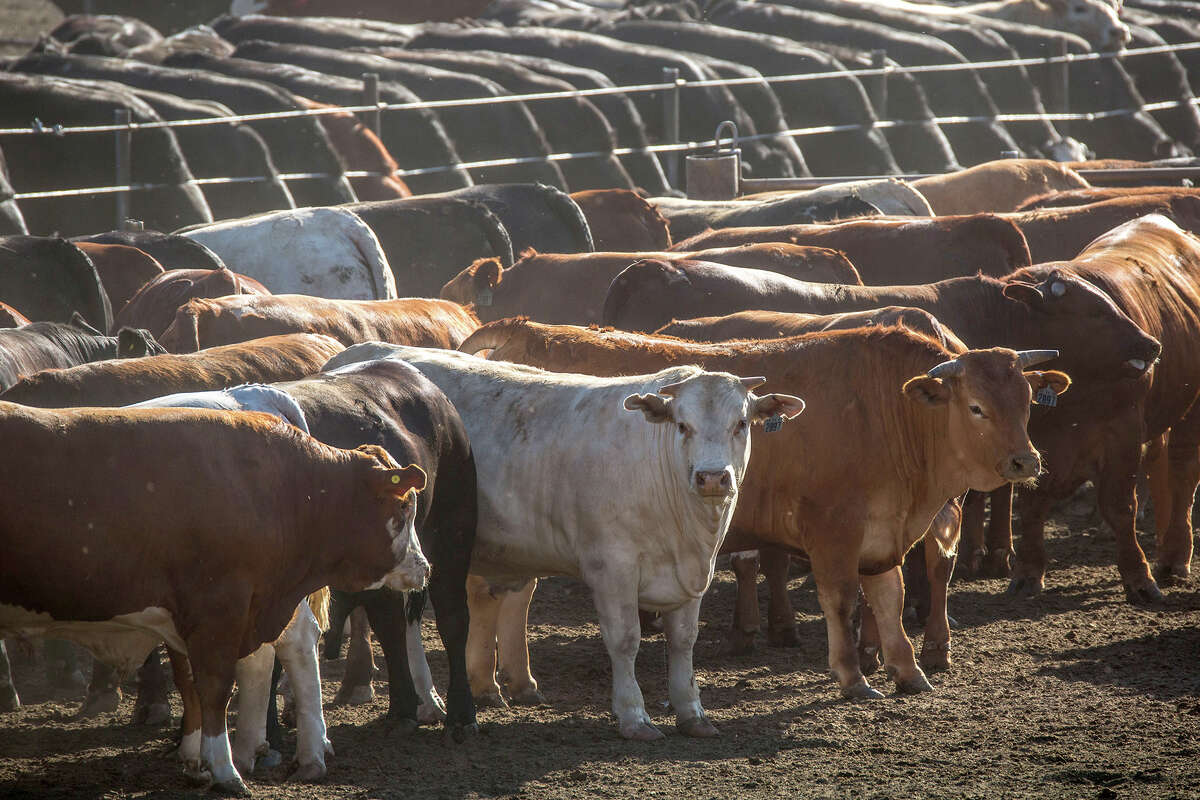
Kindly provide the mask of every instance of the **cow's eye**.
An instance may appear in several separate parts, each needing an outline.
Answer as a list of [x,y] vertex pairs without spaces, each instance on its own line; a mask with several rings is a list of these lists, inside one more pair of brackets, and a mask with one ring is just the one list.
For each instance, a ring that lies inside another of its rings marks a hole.
[[744,420],[740,420],[735,426],[734,433],[735,431],[735,435],[739,435],[745,432],[747,428],[747,422]]
[[689,426],[685,423],[680,422],[677,426],[678,430],[681,435],[688,435],[691,430]]
[[970,404],[969,407],[970,412],[974,415],[981,418],[985,418],[985,414],[980,406],[976,404]]

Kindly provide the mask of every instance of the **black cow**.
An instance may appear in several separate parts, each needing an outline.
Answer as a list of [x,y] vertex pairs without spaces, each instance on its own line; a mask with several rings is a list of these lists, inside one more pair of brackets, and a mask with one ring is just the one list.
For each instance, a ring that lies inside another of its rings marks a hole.
[[151,230],[134,231],[111,231],[73,238],[72,240],[102,244],[118,244],[135,247],[153,257],[166,269],[220,269],[226,267],[219,256],[206,246],[188,237]]
[[63,369],[98,360],[147,356],[166,352],[146,330],[128,328],[121,330],[118,336],[104,336],[77,317],[69,323],[47,322],[32,322],[19,328],[0,329],[0,391],[9,388],[21,378],[44,369]]
[[[170,66],[197,69],[241,79],[265,82],[314,101],[334,105],[359,105],[362,101],[362,81],[325,74],[293,65],[275,64],[241,58],[218,58],[198,53],[181,53],[168,57],[165,63]],[[435,111],[428,109],[410,109],[390,112],[384,117],[380,140],[402,169],[449,165],[460,162],[460,156]],[[471,185],[472,181],[466,170],[454,169],[444,172],[406,177],[405,182],[415,192],[443,191]],[[394,81],[380,84],[380,100],[390,103],[412,103],[421,100],[418,96]]]
[[581,209],[569,195],[555,188],[541,184],[495,184],[480,185],[442,194],[441,197],[475,201],[488,207],[503,223],[510,237],[514,254],[519,254],[529,248],[542,252],[561,253],[591,252],[595,249],[590,230]]
[[[111,125],[117,109],[129,109],[133,123],[162,122],[151,107],[120,86],[0,72],[0,127],[28,127],[33,119],[64,125]],[[109,186],[114,182],[112,133],[7,136],[4,145],[13,185],[23,192]],[[164,186],[130,193],[130,214],[162,229],[212,221],[211,213],[184,160],[173,132],[165,128],[137,129],[132,134],[132,149],[139,156],[131,161],[132,182]],[[116,216],[115,194],[106,194],[22,200],[21,209],[29,230],[34,233],[72,235],[108,229]]]
[[279,17],[255,14],[237,16],[222,15],[210,24],[223,38],[235,44],[251,40],[263,40],[283,43],[308,44],[324,47],[348,49],[356,47],[389,46],[402,47],[412,35],[404,35],[402,27],[376,21],[342,18]]
[[0,237],[0,300],[18,309],[31,320],[57,321],[68,320],[77,312],[91,327],[101,330],[110,330],[113,317],[108,297],[93,263],[85,254],[69,242],[61,238],[14,235]]
[[12,199],[15,193],[10,181],[6,162],[2,150],[0,150],[0,235],[19,234],[27,234],[28,230],[26,226],[17,201]]
[[85,46],[88,53],[108,55],[122,55],[132,48],[153,44],[164,39],[158,30],[140,19],[110,14],[101,15],[85,14],[75,14],[67,17],[48,34],[51,39],[65,44]]
[[480,258],[497,257],[504,267],[514,262],[513,244],[505,224],[486,204],[475,199],[427,195],[394,200],[365,202],[344,206],[356,214],[376,233],[392,271],[399,296],[438,297],[442,285],[467,265]]
[[[366,72],[378,73],[381,83],[397,83],[409,89],[424,101],[497,97],[510,94],[496,82],[474,76],[418,64],[400,62],[369,54],[310,46],[251,41],[239,44],[235,56],[257,61],[291,64],[328,74],[358,79]],[[464,160],[475,161],[523,156],[532,157],[548,155],[551,151],[543,133],[523,103],[501,103],[491,105],[437,109],[437,115],[450,135],[456,151]],[[561,172],[553,162],[475,168],[469,171],[476,182],[537,180],[560,188],[566,185]]]
[[[284,89],[266,83],[235,78],[195,69],[180,69],[120,59],[91,56],[64,56],[42,53],[25,56],[10,67],[13,71],[116,81],[129,86],[222,103],[238,114],[247,114],[302,110],[307,107],[300,98]],[[303,116],[290,118],[253,121],[249,124],[266,140],[276,167],[287,173],[322,173],[336,177],[293,181],[288,186],[298,206],[330,205],[357,199],[343,174],[344,168],[317,117]],[[100,166],[111,165],[111,139],[109,135],[105,158],[95,159]],[[182,224],[153,226],[163,230],[181,228]],[[92,227],[88,232],[106,229],[110,224]],[[135,167],[149,157],[133,159]],[[68,163],[79,162],[77,153]],[[135,152],[139,153],[137,137],[135,133]]]
[[[468,626],[466,580],[476,529],[476,473],[472,454],[463,423],[447,398],[414,368],[399,361],[373,361],[291,382],[272,384],[294,397],[304,412],[312,436],[327,444],[341,447],[374,444],[384,447],[392,457],[421,465],[428,477],[427,489],[420,495],[416,524],[423,551],[434,569],[427,587],[449,663],[450,681],[447,700],[447,730],[458,742],[475,729],[475,709],[467,677],[465,650]],[[407,666],[405,596],[385,589],[344,595],[336,600],[343,611],[362,604],[388,661],[390,684],[388,721],[415,727],[417,700]]]

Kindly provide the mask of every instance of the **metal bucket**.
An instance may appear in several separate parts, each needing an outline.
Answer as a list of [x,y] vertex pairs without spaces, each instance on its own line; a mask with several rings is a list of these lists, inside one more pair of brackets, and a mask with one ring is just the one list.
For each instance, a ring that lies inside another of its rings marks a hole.
[[[727,120],[719,124],[714,135],[715,147],[713,152],[686,156],[686,189],[689,198],[703,200],[731,200],[737,196],[740,176],[740,150],[737,146],[738,134],[735,123]],[[729,149],[722,149],[722,134],[728,128]]]

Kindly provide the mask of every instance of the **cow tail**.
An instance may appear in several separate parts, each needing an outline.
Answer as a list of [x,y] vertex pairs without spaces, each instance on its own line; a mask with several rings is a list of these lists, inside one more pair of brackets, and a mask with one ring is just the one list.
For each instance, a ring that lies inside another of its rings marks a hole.
[[329,629],[330,621],[329,615],[330,609],[330,590],[327,585],[308,595],[307,600],[309,606],[316,620],[321,631],[325,631]]
[[407,611],[406,618],[409,625],[418,624],[422,617],[428,596],[428,589],[419,590],[408,592],[407,597]]
[[486,324],[476,330],[459,345],[459,351],[471,354],[476,354],[484,350],[495,350],[506,344],[514,334],[516,327],[524,322],[526,318],[507,318]]

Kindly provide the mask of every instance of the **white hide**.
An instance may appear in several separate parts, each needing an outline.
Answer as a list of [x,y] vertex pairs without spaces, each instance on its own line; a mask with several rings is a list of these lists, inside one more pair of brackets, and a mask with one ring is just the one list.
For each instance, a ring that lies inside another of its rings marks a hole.
[[180,234],[208,246],[233,270],[259,280],[275,294],[294,293],[334,299],[372,300],[397,298],[397,294],[391,269],[376,235],[357,215],[345,209],[333,207],[315,207],[279,211],[192,228]]
[[271,414],[291,424],[304,432],[309,433],[304,413],[296,401],[284,391],[263,384],[244,384],[229,389],[179,393],[160,397],[130,405],[129,408],[199,408],[249,411],[257,411]]
[[[515,588],[532,576],[577,575],[591,587],[613,668],[613,708],[623,736],[649,739],[661,734],[652,726],[632,670],[639,640],[638,607],[663,611],[669,620],[670,696],[680,725],[704,720],[691,665],[700,599],[711,581],[717,553],[735,508],[735,495],[716,503],[702,499],[692,488],[692,469],[720,468],[720,464],[680,465],[675,423],[650,423],[641,413],[624,410],[623,401],[631,395],[656,393],[661,387],[705,375],[728,389],[710,389],[717,400],[711,417],[723,420],[735,399],[747,403],[747,393],[735,377],[722,378],[694,367],[676,367],[651,375],[609,378],[549,372],[532,367],[483,360],[464,353],[372,343],[351,347],[325,364],[324,371],[354,368],[354,363],[387,353],[416,367],[448,396],[463,420],[474,452],[479,488],[479,520],[471,571],[495,584]],[[749,435],[731,445],[735,488],[741,482],[749,457]],[[706,429],[695,432],[698,443],[713,433]]]

